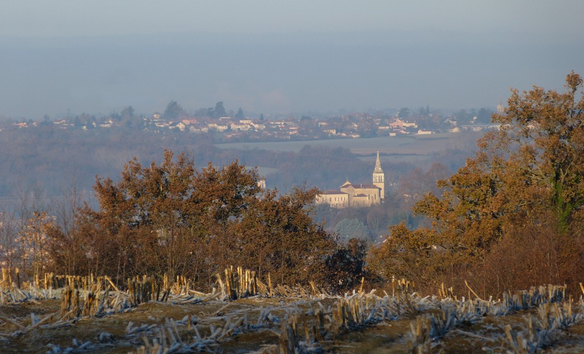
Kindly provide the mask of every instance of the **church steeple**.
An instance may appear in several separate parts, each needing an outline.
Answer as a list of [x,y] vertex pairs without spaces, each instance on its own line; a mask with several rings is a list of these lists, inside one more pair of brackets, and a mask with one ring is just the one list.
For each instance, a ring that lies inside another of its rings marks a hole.
[[380,198],[383,200],[385,196],[384,172],[381,166],[380,160],[379,151],[377,151],[377,157],[375,166],[372,177],[373,177],[373,184],[378,187],[380,188]]
[[374,175],[376,173],[383,173],[383,171],[381,167],[379,151],[377,151],[377,157],[374,172],[373,170]]

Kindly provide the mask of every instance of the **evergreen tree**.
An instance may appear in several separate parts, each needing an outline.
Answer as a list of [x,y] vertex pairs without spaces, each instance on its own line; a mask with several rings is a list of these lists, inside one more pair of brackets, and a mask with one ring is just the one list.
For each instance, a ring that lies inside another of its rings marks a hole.
[[243,112],[242,108],[239,108],[235,116],[235,118],[240,120],[245,118],[244,112]]
[[215,118],[217,118],[227,116],[227,113],[225,109],[222,101],[218,102],[217,102],[213,111],[212,117]]
[[163,117],[168,120],[175,120],[179,118],[184,112],[183,108],[175,101],[171,100],[168,104],[163,114]]

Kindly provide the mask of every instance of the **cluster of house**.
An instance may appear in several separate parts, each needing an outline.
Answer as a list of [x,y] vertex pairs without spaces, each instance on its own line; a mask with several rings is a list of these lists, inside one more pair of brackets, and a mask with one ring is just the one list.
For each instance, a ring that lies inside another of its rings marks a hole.
[[25,128],[44,125],[53,125],[61,129],[80,129],[107,128],[125,125],[139,127],[140,129],[157,132],[172,130],[195,133],[217,133],[214,138],[219,141],[242,140],[307,140],[344,137],[355,138],[381,136],[393,136],[410,134],[421,135],[432,134],[438,132],[458,132],[462,131],[492,129],[493,125],[478,124],[458,125],[456,120],[450,117],[446,118],[436,130],[420,129],[415,119],[409,121],[395,116],[374,116],[364,113],[359,113],[330,117],[326,119],[313,119],[309,117],[304,117],[297,119],[291,116],[268,119],[238,119],[234,117],[226,116],[217,118],[205,117],[196,117],[184,115],[176,119],[168,119],[156,112],[152,116],[130,117],[134,120],[138,120],[138,124],[130,124],[120,117],[104,117],[98,118],[84,114],[73,119],[62,119],[51,122],[46,120],[37,122],[31,120],[11,123],[12,127]]
[[377,127],[378,129],[384,131],[388,131],[388,136],[395,136],[399,134],[409,134],[408,130],[417,129],[417,135],[424,135],[433,134],[431,130],[418,129],[418,124],[414,122],[406,122],[399,118],[394,121],[387,124],[389,125]]
[[175,122],[167,121],[161,118],[159,113],[155,113],[152,118],[152,121],[156,127],[160,128],[179,129],[180,131],[201,132],[218,131],[216,132],[237,131],[262,130],[266,129],[266,125],[249,119],[234,120],[230,117],[220,117],[217,119],[189,118],[185,118]]
[[[261,132],[276,137],[289,137],[298,134],[299,127],[296,121],[292,120],[269,120],[235,119],[228,116],[215,119],[209,118],[197,118],[191,117],[182,119],[176,122],[169,122],[161,119],[159,114],[154,114],[152,121],[156,127],[161,128],[175,129],[195,133],[202,133],[215,132],[222,133],[226,139],[238,136],[245,132]],[[276,133],[281,131],[281,134]]]
[[316,197],[316,204],[327,204],[333,208],[366,207],[379,204],[383,202],[385,194],[385,183],[384,172],[381,166],[379,152],[377,152],[377,157],[375,166],[372,175],[372,184],[360,184],[352,183],[347,180],[340,188],[340,190],[329,190],[319,193]]

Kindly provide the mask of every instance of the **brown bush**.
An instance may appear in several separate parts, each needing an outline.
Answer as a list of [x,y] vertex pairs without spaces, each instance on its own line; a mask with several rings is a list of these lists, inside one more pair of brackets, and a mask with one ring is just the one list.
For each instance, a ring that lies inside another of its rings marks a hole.
[[510,226],[500,241],[492,247],[491,251],[486,257],[482,271],[478,272],[480,281],[473,279],[473,283],[482,289],[482,294],[501,294],[501,292],[511,290],[527,289],[532,286],[548,284],[566,284],[573,294],[580,293],[579,286],[584,269],[584,244],[581,235],[559,232],[553,220],[549,219],[544,222],[538,223],[532,223],[522,226]]
[[201,289],[209,289],[213,284],[216,273],[232,265],[238,265],[255,271],[261,278],[269,276],[283,284],[306,283],[310,280],[324,281],[325,258],[334,251],[334,240],[320,226],[311,220],[307,207],[314,199],[317,190],[295,189],[287,195],[282,195],[276,190],[263,190],[258,187],[258,173],[234,162],[219,169],[210,165],[200,171],[196,171],[193,163],[183,153],[174,160],[172,152],[167,151],[162,165],[151,164],[148,168],[133,160],[127,164],[119,180],[98,178],[94,188],[100,206],[96,211],[86,205],[78,211],[74,226],[68,233],[55,225],[48,230],[49,250],[55,271],[78,275],[107,275],[121,284],[129,277],[148,275],[157,277],[182,275],[195,280]]

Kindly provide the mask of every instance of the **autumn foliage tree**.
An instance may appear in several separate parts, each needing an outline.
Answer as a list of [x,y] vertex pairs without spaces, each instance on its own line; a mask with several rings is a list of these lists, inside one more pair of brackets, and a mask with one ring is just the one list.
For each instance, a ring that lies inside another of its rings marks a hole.
[[314,199],[316,190],[296,189],[288,195],[280,195],[277,190],[263,190],[259,187],[257,170],[249,170],[235,162],[220,168],[210,165],[198,172],[184,153],[174,158],[172,152],[166,150],[164,161],[159,165],[142,166],[135,158],[126,165],[118,182],[108,178],[98,178],[94,187],[100,209],[94,210],[87,205],[79,210],[74,228],[67,233],[55,226],[51,231],[51,251],[57,270],[71,274],[86,274],[109,275],[118,280],[137,275],[171,276],[182,275],[195,279],[201,287],[209,286],[218,272],[231,265],[254,269],[262,277],[268,274],[284,283],[292,284],[313,279],[318,281],[327,257],[335,247],[334,242],[321,226],[313,223],[306,208]]
[[582,78],[573,72],[566,77],[565,93],[536,87],[527,93],[513,90],[504,114],[493,115],[493,122],[500,124],[500,130],[486,133],[478,144],[479,150],[474,158],[469,158],[464,166],[449,178],[438,182],[442,195],[428,194],[414,206],[414,212],[427,218],[427,226],[410,231],[403,224],[390,228],[391,236],[372,252],[371,265],[380,275],[405,276],[430,288],[437,286],[442,282],[459,286],[466,279],[484,293],[496,293],[505,290],[548,282],[576,284],[575,274],[581,273],[584,256],[583,238],[584,204],[584,100],[578,91],[582,86]]

